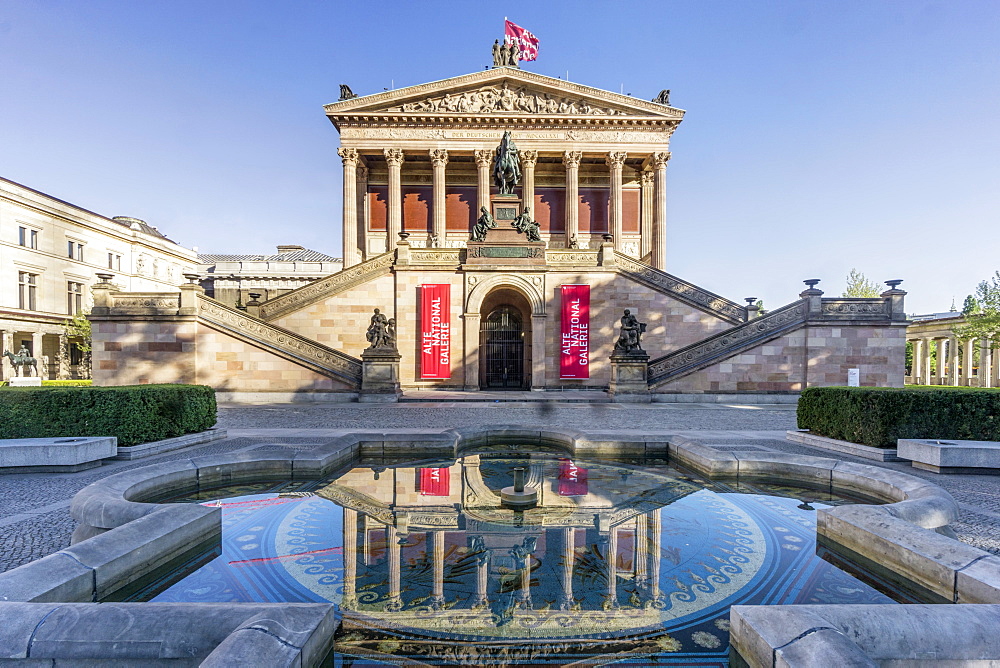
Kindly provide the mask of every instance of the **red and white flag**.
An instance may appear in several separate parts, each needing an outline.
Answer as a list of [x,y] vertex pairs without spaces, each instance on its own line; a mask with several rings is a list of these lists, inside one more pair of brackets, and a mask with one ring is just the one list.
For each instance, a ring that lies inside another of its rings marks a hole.
[[519,60],[526,61],[531,61],[536,60],[538,53],[538,48],[539,40],[532,33],[508,20],[505,20],[505,42],[509,45],[516,42],[520,50],[520,56]]

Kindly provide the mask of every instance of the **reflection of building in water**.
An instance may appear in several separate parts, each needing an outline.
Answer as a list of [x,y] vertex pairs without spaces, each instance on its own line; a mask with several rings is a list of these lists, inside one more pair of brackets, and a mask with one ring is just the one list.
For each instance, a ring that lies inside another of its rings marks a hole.
[[[354,469],[317,493],[344,506],[344,578],[342,603],[345,625],[422,635],[477,638],[576,638],[656,628],[661,621],[660,556],[660,508],[701,488],[686,481],[645,470],[604,466],[591,472],[567,460],[511,460],[470,455],[442,468]],[[501,508],[499,490],[510,483],[514,465],[528,465],[527,485],[539,489],[539,505],[524,512]]]

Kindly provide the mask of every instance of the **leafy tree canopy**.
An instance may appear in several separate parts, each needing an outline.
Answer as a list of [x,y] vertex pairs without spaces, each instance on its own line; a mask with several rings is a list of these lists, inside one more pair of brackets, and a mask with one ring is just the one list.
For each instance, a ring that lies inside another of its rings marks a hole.
[[977,314],[981,312],[978,300],[972,295],[968,295],[963,303],[962,314],[966,316]]
[[852,268],[847,277],[847,282],[846,289],[842,296],[845,297],[855,297],[866,298],[879,297],[881,292],[878,284],[870,280],[862,273]]
[[87,317],[87,312],[79,311],[71,319],[64,321],[63,325],[64,331],[67,336],[79,340],[72,342],[81,352],[85,353],[91,351],[92,343],[91,335],[92,337],[91,323]]
[[[977,287],[975,293],[967,298],[963,310],[966,320],[966,325],[954,329],[957,335],[964,338],[987,338],[995,341],[1000,340],[1000,271],[997,271],[991,279],[981,282]],[[973,303],[977,307],[975,311],[967,310]]]

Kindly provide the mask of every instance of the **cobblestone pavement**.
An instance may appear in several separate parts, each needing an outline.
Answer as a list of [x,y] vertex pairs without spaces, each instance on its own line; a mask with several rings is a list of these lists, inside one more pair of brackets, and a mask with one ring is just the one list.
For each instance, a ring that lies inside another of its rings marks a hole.
[[731,406],[711,404],[620,405],[614,404],[427,402],[387,405],[331,404],[220,406],[218,426],[231,430],[230,438],[137,461],[109,463],[97,469],[70,474],[0,474],[0,496],[5,502],[0,511],[0,572],[67,547],[75,524],[68,513],[69,501],[78,490],[106,476],[148,464],[201,455],[248,450],[278,442],[305,448],[317,438],[289,431],[282,434],[263,430],[421,428],[441,428],[496,424],[539,425],[590,430],[629,429],[687,432],[720,449],[778,451],[833,457],[895,469],[935,482],[954,494],[963,512],[954,528],[963,541],[1000,555],[1000,483],[996,476],[940,475],[920,471],[902,463],[880,463],[828,452],[783,440],[783,430],[795,428],[794,405]]

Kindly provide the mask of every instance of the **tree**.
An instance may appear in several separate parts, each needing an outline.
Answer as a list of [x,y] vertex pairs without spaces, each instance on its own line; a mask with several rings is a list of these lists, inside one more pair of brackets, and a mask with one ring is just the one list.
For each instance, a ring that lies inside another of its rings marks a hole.
[[990,280],[981,282],[973,295],[966,299],[966,306],[970,306],[970,299],[978,306],[977,310],[968,312],[963,308],[966,324],[955,328],[956,335],[963,338],[974,338],[1000,340],[1000,271],[997,271]]
[[967,316],[977,314],[981,312],[978,300],[971,294],[966,297],[964,302],[962,312],[963,316]]
[[846,289],[842,296],[847,297],[871,298],[880,296],[880,289],[877,283],[868,280],[864,274],[852,268],[847,277],[847,282]]
[[[92,328],[86,312],[80,310],[71,319],[64,321],[63,326],[64,332],[69,342],[68,345],[76,348],[81,354],[81,360],[78,373],[81,378],[90,378],[90,374],[92,343]],[[69,349],[64,353],[69,357]],[[70,359],[66,359],[67,366]]]
[[766,314],[767,312],[764,307],[763,299],[758,299],[755,304],[758,310],[758,317]]

